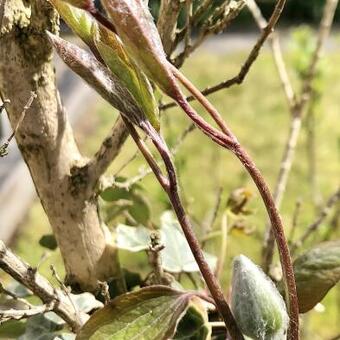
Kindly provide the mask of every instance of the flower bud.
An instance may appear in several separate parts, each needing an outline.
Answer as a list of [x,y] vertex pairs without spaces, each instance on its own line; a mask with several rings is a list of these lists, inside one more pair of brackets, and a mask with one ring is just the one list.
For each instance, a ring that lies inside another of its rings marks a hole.
[[288,317],[284,301],[272,281],[267,277],[263,271],[244,255],[240,255],[234,259],[233,268],[232,291],[232,298],[231,307],[237,323],[244,334],[256,340],[267,340],[271,339],[282,340],[286,338],[286,334],[288,323]]

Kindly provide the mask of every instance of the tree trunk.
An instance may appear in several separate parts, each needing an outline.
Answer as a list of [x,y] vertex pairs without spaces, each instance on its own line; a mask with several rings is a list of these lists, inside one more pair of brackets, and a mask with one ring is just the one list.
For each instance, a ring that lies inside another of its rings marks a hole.
[[99,216],[96,195],[88,188],[87,181],[86,160],[81,155],[76,144],[71,127],[59,99],[55,81],[54,69],[52,63],[52,49],[45,34],[45,30],[56,32],[58,28],[58,16],[46,0],[0,0],[0,90],[4,98],[12,100],[7,110],[12,127],[14,127],[32,91],[36,91],[37,97],[28,112],[16,135],[16,139],[24,159],[29,169],[42,204],[48,217],[62,254],[67,274],[67,281],[74,286],[78,286],[84,290],[95,290],[98,281],[118,276],[120,272],[117,251],[108,232],[102,224]]

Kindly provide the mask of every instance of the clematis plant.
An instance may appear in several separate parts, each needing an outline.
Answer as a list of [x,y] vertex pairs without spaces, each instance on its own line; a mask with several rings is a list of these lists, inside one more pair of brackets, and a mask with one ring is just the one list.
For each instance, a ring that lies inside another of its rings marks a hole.
[[[114,107],[119,110],[129,132],[167,194],[177,216],[203,277],[232,337],[237,340],[243,338],[215,277],[204,258],[200,245],[193,232],[190,221],[185,212],[179,195],[176,172],[169,149],[160,133],[158,108],[152,89],[151,82],[177,103],[202,132],[219,145],[233,152],[250,174],[262,197],[272,224],[279,250],[283,270],[286,294],[292,333],[298,333],[298,314],[294,276],[292,265],[281,219],[265,180],[250,157],[215,108],[183,74],[167,61],[158,32],[151,15],[144,1],[140,0],[102,0],[109,19],[102,15],[95,7],[92,1],[73,0],[75,1],[50,0],[56,9],[73,30],[91,49],[91,54],[55,36],[50,35],[51,40],[61,58],[76,72],[83,78]],[[180,83],[201,103],[217,124],[219,128],[214,127],[205,121],[191,106],[181,90]],[[166,170],[164,174],[136,130],[136,127],[140,128],[151,140],[164,162]]]

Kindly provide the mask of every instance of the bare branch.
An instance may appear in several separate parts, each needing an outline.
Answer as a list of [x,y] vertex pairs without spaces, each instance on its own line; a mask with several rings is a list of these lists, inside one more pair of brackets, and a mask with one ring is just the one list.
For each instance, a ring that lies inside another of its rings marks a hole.
[[[278,0],[275,7],[267,26],[263,30],[261,35],[254,46],[246,60],[242,66],[240,72],[236,76],[232,78],[222,82],[216,85],[205,89],[206,90],[201,91],[203,95],[207,96],[211,94],[230,87],[237,84],[238,85],[242,84],[251,67],[256,60],[263,45],[272,32],[276,24],[279,19],[285,4],[287,0]],[[160,106],[160,110],[166,110],[177,105],[174,103],[169,103]],[[195,99],[195,96],[190,96],[185,99],[190,102]]]
[[294,254],[297,248],[301,246],[310,236],[318,230],[322,223],[329,215],[331,211],[331,209],[336,203],[340,201],[340,188],[338,188],[336,192],[329,198],[316,220],[311,224],[309,225],[304,233],[300,238],[299,240],[294,243],[293,244],[291,248],[291,253]]
[[181,0],[162,0],[161,4],[157,26],[163,44],[164,50],[169,57],[173,51],[175,47],[175,32],[176,32],[178,16],[181,8]]
[[116,121],[108,137],[105,138],[99,149],[91,160],[88,164],[89,177],[89,187],[91,191],[95,185],[96,185],[99,179],[105,172],[109,166],[118,155],[122,147],[128,136],[128,132],[124,123],[120,116]]
[[[287,70],[284,60],[278,33],[274,31],[268,38],[272,51],[275,63],[279,76],[282,86],[284,90],[289,107],[293,108],[295,104],[295,95]],[[258,6],[254,0],[247,0],[247,5],[256,22],[260,29],[264,29],[268,24],[266,20],[263,16]]]
[[[31,92],[30,98],[28,100],[22,111],[20,116],[12,133],[4,144],[0,146],[0,157],[2,157],[6,156],[8,152],[7,150],[10,143],[12,139],[13,139],[19,128],[26,115],[26,113],[33,103],[33,102],[36,97],[37,96],[35,92]],[[9,100],[5,100],[3,105],[0,108],[0,114],[5,107],[5,105],[10,103],[10,101]]]
[[86,315],[82,313],[81,316],[81,320],[78,320],[73,307],[68,298],[62,291],[53,287],[49,282],[26,263],[8,249],[2,241],[0,241],[0,268],[4,270],[8,274],[17,281],[32,291],[37,296],[41,299],[46,306],[51,306],[51,309],[64,320],[71,327],[74,332],[76,332],[81,328],[82,324],[86,319]]
[[[339,0],[327,0],[324,9],[323,16],[321,21],[317,40],[317,44],[308,70],[308,74],[303,85],[301,94],[298,100],[291,110],[292,114],[292,119],[289,133],[282,160],[280,164],[280,169],[274,192],[274,198],[276,206],[279,208],[286,188],[290,172],[294,159],[296,147],[301,128],[303,116],[304,116],[306,107],[311,97],[311,84],[314,78],[317,64],[320,58],[325,41],[329,35],[338,1]],[[264,271],[268,272],[273,259],[274,251],[274,236],[269,226],[266,227],[265,239],[262,251],[262,263]]]
[[29,309],[22,309],[24,310],[14,309],[0,310],[0,324],[7,321],[12,320],[19,320],[37,315],[48,312],[53,310],[54,307],[52,303],[51,305],[47,305],[35,306]]

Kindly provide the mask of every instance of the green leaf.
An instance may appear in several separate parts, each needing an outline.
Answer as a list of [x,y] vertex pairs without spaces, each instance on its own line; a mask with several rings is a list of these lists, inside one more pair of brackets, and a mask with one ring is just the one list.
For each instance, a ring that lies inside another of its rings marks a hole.
[[144,1],[126,0],[106,0],[101,1],[113,22],[117,32],[132,60],[134,60],[147,76],[151,80],[155,82],[166,94],[173,98],[177,98],[177,89],[174,77],[171,71],[163,49],[162,43],[152,17]]
[[[160,230],[161,238],[161,242],[165,247],[161,252],[162,266],[166,271],[174,273],[187,272],[198,272],[199,268],[195,260],[185,237],[177,221],[171,211],[167,211],[161,215],[161,226]],[[134,252],[136,252],[149,249],[150,241],[150,235],[152,231],[142,226],[136,227],[132,227],[121,224],[116,228],[116,240],[118,248]],[[204,253],[206,260],[212,269],[216,268],[217,259],[216,257],[208,253]]]
[[202,304],[200,299],[194,298],[190,303],[185,315],[179,323],[177,327],[176,333],[173,339],[180,340],[204,340],[211,339],[211,327],[209,323],[208,316],[207,312]]
[[53,340],[57,335],[58,337],[59,332],[63,327],[63,326],[48,319],[42,314],[29,318],[26,324],[26,329],[25,333],[18,338],[18,340]]
[[76,339],[79,340],[91,340],[130,339],[153,340],[168,339],[173,337],[178,323],[185,313],[193,296],[192,293],[177,291],[167,287],[159,286],[144,288],[138,291],[119,296],[102,309],[93,314],[93,315],[81,330]]
[[335,286],[340,280],[340,241],[335,241],[331,242],[325,242],[308,251],[299,257],[294,262],[294,268],[299,304],[299,309],[300,313],[304,313],[308,311],[321,301],[331,288]]
[[288,316],[286,310],[285,304],[282,297],[273,283],[260,268],[244,255],[241,255],[235,258],[233,268],[231,307],[237,323],[244,334],[256,340],[273,339],[284,339],[288,324]]
[[97,25],[96,21],[91,17],[91,15],[84,10],[79,9],[82,6],[77,6],[78,8],[72,6],[65,2],[61,0],[49,0],[53,5],[66,23],[72,30],[75,34],[79,36],[92,50],[96,48],[95,47],[92,35],[92,29],[93,25]]
[[29,290],[24,286],[16,281],[11,281],[11,283],[5,288],[16,296],[20,298],[25,298],[33,295],[31,291]]
[[84,50],[48,32],[49,38],[58,54],[65,63],[76,73],[82,78],[106,100],[114,107],[122,113],[131,122],[138,126],[147,119],[145,116],[130,93],[126,88],[125,85],[100,62],[92,55]]
[[57,249],[58,245],[55,236],[52,234],[47,234],[49,235],[44,235],[40,238],[39,243],[42,247],[52,250],[53,250]]
[[[161,253],[163,268],[168,271],[173,273],[186,272],[196,272],[200,270],[193,256],[190,248],[177,220],[174,216],[171,211],[167,211],[161,215],[161,240],[165,248]],[[207,253],[203,253],[207,262],[212,269],[216,268],[217,259],[216,257]]]
[[79,294],[71,294],[71,298],[78,311],[86,313],[89,313],[94,310],[103,307],[103,304],[95,298],[93,294],[86,292],[85,293]]
[[116,34],[101,26],[93,26],[93,35],[95,38],[96,47],[105,63],[109,68],[122,82],[134,97],[141,110],[149,120],[156,130],[159,130],[159,112],[157,103],[150,83],[142,71],[136,67],[135,63],[131,61],[122,44]]
[[137,223],[142,224],[148,224],[149,221],[151,217],[151,208],[149,203],[146,197],[142,195],[138,194],[134,194],[132,197],[133,202],[132,206],[128,207],[128,211]]
[[150,240],[150,230],[142,226],[138,227],[132,227],[125,225],[119,224],[116,229],[116,239],[117,247],[121,249],[127,250],[133,252],[138,252],[143,250],[147,250],[149,248]]

